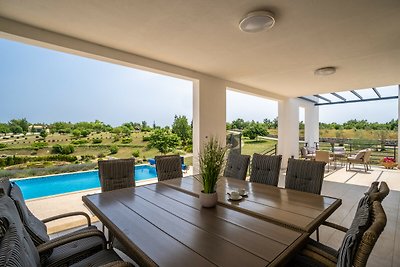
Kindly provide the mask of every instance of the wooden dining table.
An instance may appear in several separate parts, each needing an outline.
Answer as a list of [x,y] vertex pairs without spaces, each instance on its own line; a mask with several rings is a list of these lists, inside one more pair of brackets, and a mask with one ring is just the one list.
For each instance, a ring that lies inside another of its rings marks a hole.
[[[218,182],[216,190],[218,194],[218,202],[219,204],[256,217],[283,225],[287,227],[310,233],[317,229],[341,204],[341,199],[283,188],[231,178],[221,177]],[[164,184],[186,193],[198,196],[202,189],[201,183],[193,176],[187,176],[189,177],[179,178],[163,181]],[[238,201],[230,201],[228,193],[235,191],[243,187],[248,192],[247,196]]]
[[[258,195],[256,188],[249,187],[249,197],[242,202],[238,203],[243,209],[232,209],[221,196],[219,204],[213,208],[202,208],[198,198],[194,193],[188,194],[185,190],[198,188],[194,184],[193,178],[184,178],[179,180],[142,186],[83,196],[83,201],[86,205],[126,248],[129,255],[141,266],[225,266],[229,267],[242,266],[274,266],[285,265],[294,253],[299,250],[308,237],[309,233],[272,222],[243,211],[245,201],[249,203],[257,198],[254,194]],[[225,185],[234,186],[234,182]]]

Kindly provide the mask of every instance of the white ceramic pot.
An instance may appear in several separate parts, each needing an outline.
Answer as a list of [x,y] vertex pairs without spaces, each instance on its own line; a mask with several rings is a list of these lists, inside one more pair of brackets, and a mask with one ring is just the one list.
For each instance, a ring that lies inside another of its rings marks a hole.
[[218,192],[210,193],[203,193],[203,191],[202,190],[199,196],[200,202],[202,206],[202,207],[209,208],[215,207],[217,203],[218,198],[217,193]]

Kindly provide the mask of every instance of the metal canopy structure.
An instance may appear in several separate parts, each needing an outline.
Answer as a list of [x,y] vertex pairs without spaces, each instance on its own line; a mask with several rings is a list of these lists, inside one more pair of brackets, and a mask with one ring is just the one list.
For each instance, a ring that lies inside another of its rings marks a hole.
[[[369,88],[367,89],[353,90],[342,92],[335,92],[327,94],[322,95],[318,94],[311,96],[301,96],[297,98],[310,102],[314,103],[315,106],[328,105],[339,104],[352,103],[372,101],[386,100],[393,99],[397,99],[399,96],[398,90],[397,92],[393,92],[393,90],[390,90],[389,95],[384,94],[385,88]],[[400,90],[400,84],[396,87]]]

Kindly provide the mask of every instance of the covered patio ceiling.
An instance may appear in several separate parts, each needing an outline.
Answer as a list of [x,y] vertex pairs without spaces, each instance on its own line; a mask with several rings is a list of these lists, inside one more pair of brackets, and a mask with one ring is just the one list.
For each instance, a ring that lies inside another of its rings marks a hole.
[[[294,97],[378,86],[400,84],[400,33],[398,29],[400,22],[400,1],[392,0],[373,1],[357,0],[320,1],[308,0],[293,1],[289,0],[244,0],[240,1],[224,0],[217,1],[205,0],[183,1],[179,0],[129,1],[118,1],[92,0],[80,1],[24,0],[20,1],[2,0],[0,4],[0,33],[4,30],[5,20],[47,31],[139,56],[211,76],[238,83],[285,97]],[[258,33],[249,33],[241,32],[238,27],[239,21],[249,12],[256,10],[270,10],[275,14],[276,24],[272,29]],[[315,69],[332,65],[337,68],[336,74],[329,76],[314,76]],[[9,32],[15,31],[9,27]]]
[[304,96],[299,97],[297,98],[302,99],[312,103],[316,106],[326,105],[341,104],[363,102],[374,101],[396,99],[399,97],[398,94],[398,90],[400,90],[400,85],[396,86],[391,86],[391,88],[372,88],[360,90],[353,90],[342,92],[335,92],[328,94],[317,94],[310,96]]

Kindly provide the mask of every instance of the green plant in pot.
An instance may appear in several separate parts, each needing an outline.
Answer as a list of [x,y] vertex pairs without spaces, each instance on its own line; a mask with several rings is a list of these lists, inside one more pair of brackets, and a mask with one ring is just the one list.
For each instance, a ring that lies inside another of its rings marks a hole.
[[217,203],[218,198],[216,190],[216,186],[225,164],[225,160],[226,148],[220,145],[216,138],[211,137],[203,146],[202,150],[199,154],[200,176],[198,179],[203,186],[203,190],[200,194],[200,202],[203,207],[214,207]]

